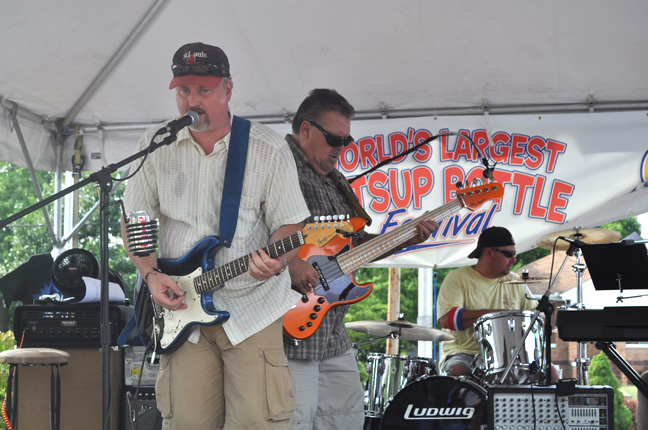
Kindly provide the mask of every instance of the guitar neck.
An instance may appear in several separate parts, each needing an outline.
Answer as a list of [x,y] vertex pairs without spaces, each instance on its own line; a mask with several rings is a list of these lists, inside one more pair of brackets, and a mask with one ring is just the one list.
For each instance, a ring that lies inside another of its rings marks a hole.
[[338,256],[337,261],[343,273],[348,274],[360,267],[374,260],[385,253],[406,242],[417,235],[417,225],[422,221],[440,220],[453,214],[462,208],[462,204],[458,200],[454,200],[409,222],[403,224],[384,234],[380,235],[365,243],[349,251]]
[[[194,286],[196,293],[201,294],[211,290],[217,288],[227,281],[247,272],[249,268],[249,260],[252,254],[248,254],[194,278]],[[276,258],[301,246],[305,243],[302,231],[299,231],[291,235],[269,245],[262,249],[272,258]]]

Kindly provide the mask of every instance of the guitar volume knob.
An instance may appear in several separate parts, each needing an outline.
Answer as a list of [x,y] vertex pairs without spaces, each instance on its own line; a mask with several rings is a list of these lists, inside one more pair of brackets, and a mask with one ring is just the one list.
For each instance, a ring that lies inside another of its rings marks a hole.
[[323,297],[319,297],[317,301],[319,302],[317,303],[323,304],[325,302],[325,298]]
[[315,311],[318,312],[321,310],[321,306],[319,305],[315,305],[314,308]]
[[310,316],[310,318],[314,320],[315,319],[317,318],[317,314],[315,313],[311,313]]
[[309,300],[308,296],[304,294],[303,296],[302,294],[301,300],[303,303],[307,303]]
[[300,326],[299,329],[301,331],[305,331],[306,328],[304,326]]

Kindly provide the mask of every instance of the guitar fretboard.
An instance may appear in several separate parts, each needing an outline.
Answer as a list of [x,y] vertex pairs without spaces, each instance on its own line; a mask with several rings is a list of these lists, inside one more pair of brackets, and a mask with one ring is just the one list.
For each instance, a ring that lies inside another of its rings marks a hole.
[[417,235],[417,225],[422,221],[440,221],[465,207],[471,207],[475,205],[480,205],[486,200],[494,197],[488,197],[494,193],[502,192],[499,184],[494,183],[489,186],[483,186],[477,191],[470,190],[458,192],[459,197],[430,212],[425,213],[412,221],[403,224],[384,234],[378,236],[360,246],[338,256],[337,261],[343,273],[348,274],[365,264],[372,261]]
[[[248,271],[251,254],[249,254],[203,274],[194,278],[193,282],[196,293],[201,294],[217,288],[227,281]],[[301,246],[305,243],[302,231],[298,232],[269,245],[263,250],[272,258],[276,258]]]

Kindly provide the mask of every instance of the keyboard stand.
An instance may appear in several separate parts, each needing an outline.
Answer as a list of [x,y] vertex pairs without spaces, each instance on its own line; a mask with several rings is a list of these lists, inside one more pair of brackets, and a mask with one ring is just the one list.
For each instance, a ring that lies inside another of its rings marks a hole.
[[641,392],[645,396],[648,398],[648,385],[620,354],[616,351],[614,342],[606,341],[596,341],[596,348],[603,351],[608,357],[628,378]]

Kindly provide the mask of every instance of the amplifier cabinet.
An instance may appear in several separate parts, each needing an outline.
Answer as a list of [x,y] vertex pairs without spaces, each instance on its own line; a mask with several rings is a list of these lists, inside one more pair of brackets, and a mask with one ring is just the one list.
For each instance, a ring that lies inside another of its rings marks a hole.
[[[61,395],[60,419],[61,429],[88,430],[102,429],[103,420],[103,390],[102,386],[103,358],[98,348],[60,348],[70,354],[69,363],[60,367]],[[18,429],[49,429],[50,366],[16,366],[17,401],[15,407],[16,417],[13,426]],[[110,429],[117,430],[121,428],[122,415],[120,398],[123,390],[123,350],[111,350],[110,359],[111,402]]]
[[491,386],[488,390],[488,428],[492,430],[514,430],[532,428],[547,430],[562,429],[585,430],[614,429],[613,408],[613,388],[606,386],[571,386],[566,388],[562,386],[539,386],[517,385],[515,386]]
[[145,356],[146,347],[142,346],[126,346],[124,349],[124,364],[125,386],[154,386],[159,372],[159,355],[155,356],[155,360],[151,363],[151,357],[153,356],[150,352]]
[[161,415],[157,408],[154,387],[149,387],[141,386],[138,391],[136,387],[126,387],[124,391],[124,421],[123,430],[161,430],[162,426],[162,420]]
[[[60,304],[44,305],[26,305],[16,308],[14,319],[14,332],[17,342],[20,342],[24,332],[24,347],[55,347],[101,346],[100,329],[100,303],[94,303],[90,304],[76,304],[64,305]],[[109,322],[111,329],[111,345],[117,345],[117,340],[122,329],[134,313],[133,306],[117,305],[110,304],[109,309]]]

